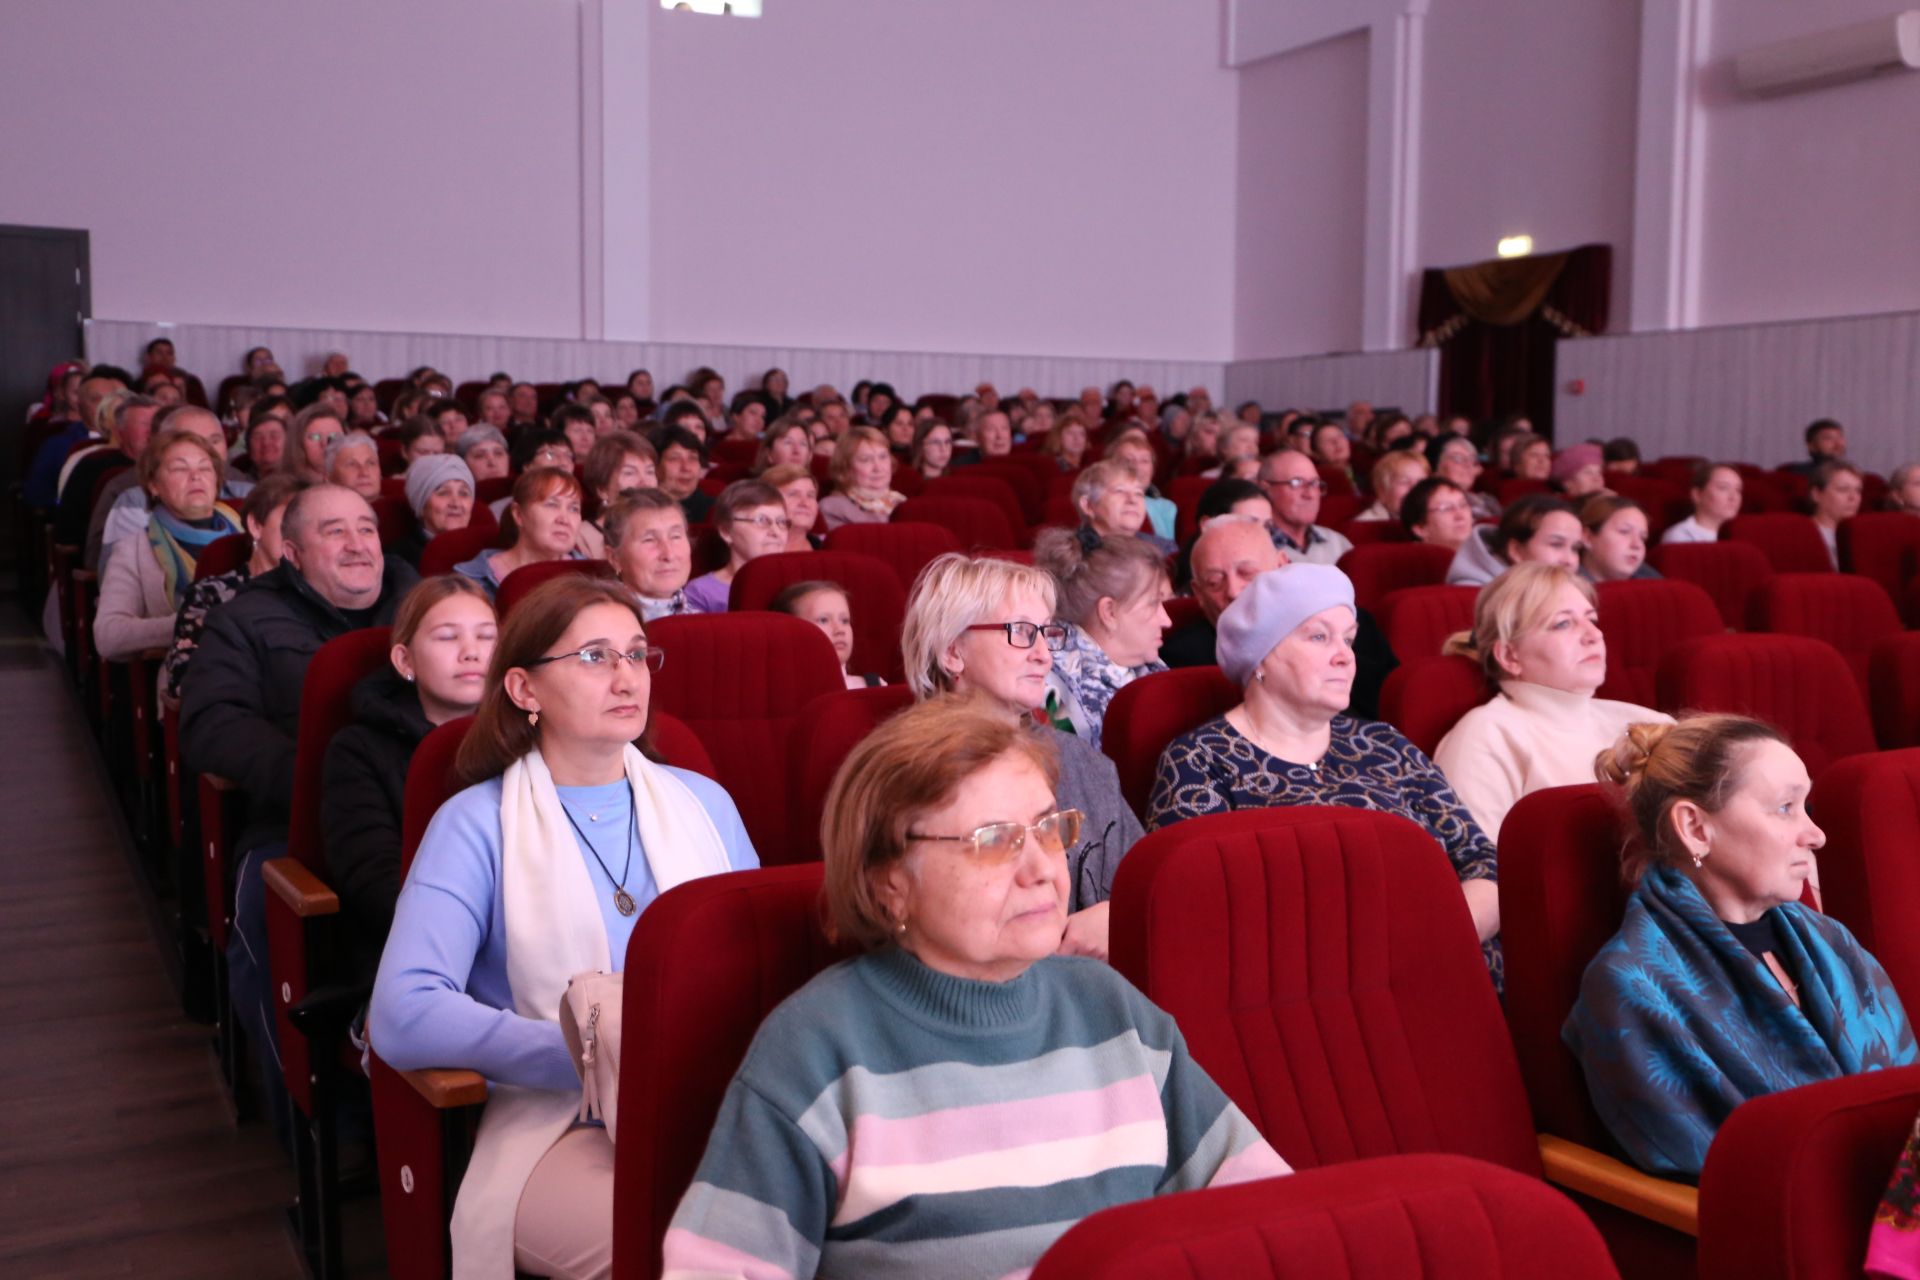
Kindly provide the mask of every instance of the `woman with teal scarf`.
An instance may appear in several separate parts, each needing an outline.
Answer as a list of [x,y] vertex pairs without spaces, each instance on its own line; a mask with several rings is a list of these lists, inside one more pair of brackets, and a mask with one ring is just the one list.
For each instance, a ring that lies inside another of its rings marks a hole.
[[139,466],[140,483],[149,495],[150,510],[146,539],[128,537],[112,545],[103,567],[94,631],[96,649],[109,661],[127,661],[144,651],[167,649],[172,641],[176,614],[193,581],[198,555],[214,540],[240,531],[243,525],[232,509],[217,501],[223,478],[223,462],[205,442],[185,429],[164,430],[143,452]]
[[1884,970],[1843,925],[1798,901],[1824,837],[1805,809],[1810,783],[1805,767],[1776,729],[1745,717],[1706,714],[1671,725],[1637,724],[1595,762],[1600,781],[1622,804],[1639,832],[1625,871],[1637,883],[1620,930],[1591,961],[1562,1037],[1581,1062],[1597,1112],[1630,1158],[1651,1173],[1697,1179],[1718,1126],[1746,1099],[1840,1076],[1914,1063],[1920,1055],[1904,1009]]

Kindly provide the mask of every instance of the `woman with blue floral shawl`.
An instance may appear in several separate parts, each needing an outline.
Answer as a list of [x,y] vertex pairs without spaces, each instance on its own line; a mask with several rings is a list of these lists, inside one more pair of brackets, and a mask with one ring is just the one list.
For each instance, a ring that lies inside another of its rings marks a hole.
[[1119,689],[1142,676],[1168,669],[1157,657],[1163,634],[1172,623],[1163,604],[1171,593],[1169,570],[1161,552],[1140,537],[1104,538],[1087,525],[1075,531],[1045,529],[1035,541],[1035,563],[1054,578],[1058,602],[1056,616],[1074,628],[1063,646],[1054,652],[1045,707],[1052,724],[1099,747],[1106,709]]
[[1824,837],[1805,809],[1810,783],[1805,767],[1776,729],[1745,717],[1707,714],[1672,725],[1637,724],[1595,762],[1598,776],[1630,815],[1640,842],[1627,857],[1627,875],[1638,881],[1619,931],[1591,961],[1562,1037],[1582,1064],[1596,1109],[1615,1139],[1635,1162],[1652,1173],[1697,1179],[1717,1128],[1748,1098],[1846,1075],[1913,1063],[1920,1055],[1905,1011],[1886,974],[1843,925],[1798,901]]

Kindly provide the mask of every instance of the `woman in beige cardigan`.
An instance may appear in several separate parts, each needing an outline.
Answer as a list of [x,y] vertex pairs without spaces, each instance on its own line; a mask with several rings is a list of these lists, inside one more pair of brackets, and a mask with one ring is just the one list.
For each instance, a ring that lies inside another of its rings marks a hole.
[[203,548],[219,538],[243,530],[239,517],[218,499],[224,477],[224,462],[202,438],[184,428],[167,429],[152,441],[138,463],[140,484],[149,496],[150,509],[145,537],[130,536],[112,544],[103,567],[94,627],[96,650],[108,661],[127,661],[144,651],[168,648],[172,644],[176,614],[193,581],[197,558]]
[[1433,759],[1484,831],[1495,840],[1508,810],[1524,795],[1549,787],[1592,782],[1595,755],[1616,741],[1630,723],[1671,723],[1671,717],[1652,709],[1593,696],[1606,675],[1606,650],[1592,585],[1569,568],[1532,561],[1514,566],[1481,590],[1475,605],[1474,630],[1450,639],[1447,651],[1475,659],[1499,690],[1491,700],[1467,713],[1439,744]]

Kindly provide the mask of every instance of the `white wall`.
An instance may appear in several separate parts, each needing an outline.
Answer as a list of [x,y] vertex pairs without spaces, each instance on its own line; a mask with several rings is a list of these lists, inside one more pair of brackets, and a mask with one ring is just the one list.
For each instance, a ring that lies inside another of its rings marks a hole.
[[94,314],[163,320],[578,335],[581,317],[578,13],[575,4],[512,0],[334,0],[323,6],[240,0],[5,0],[0,30],[0,222],[84,228],[91,232]]

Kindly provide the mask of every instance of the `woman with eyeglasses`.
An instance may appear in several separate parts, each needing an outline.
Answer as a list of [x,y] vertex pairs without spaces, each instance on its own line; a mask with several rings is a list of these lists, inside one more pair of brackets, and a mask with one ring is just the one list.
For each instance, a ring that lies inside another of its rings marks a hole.
[[1469,495],[1450,480],[1438,475],[1419,481],[1407,492],[1400,505],[1399,518],[1401,524],[1416,541],[1456,552],[1472,534],[1475,520]]
[[665,1236],[664,1275],[670,1280],[822,1275],[939,1280],[1025,1274],[1056,1239],[1087,1213],[1156,1195],[1286,1174],[1289,1168],[1193,1059],[1172,1019],[1106,966],[1056,953],[1071,891],[1068,853],[1084,824],[1078,812],[1059,808],[1058,758],[1052,746],[981,703],[942,696],[904,711],[875,730],[846,759],[827,797],[822,835],[829,932],[864,952],[821,973],[767,1016],[726,1093],[700,1167]]
[[581,558],[576,546],[581,517],[582,487],[571,471],[552,466],[536,466],[524,472],[515,484],[502,525],[511,529],[512,539],[504,549],[490,549],[454,567],[454,571],[481,584],[491,598],[511,572],[526,565],[555,560]]
[[664,655],[649,647],[632,592],[618,583],[569,575],[529,592],[499,630],[477,715],[458,752],[458,773],[469,785],[442,806],[426,832],[400,893],[373,992],[368,1032],[375,1051],[397,1070],[449,1067],[477,1070],[492,1086],[451,1226],[455,1274],[602,1276],[609,1272],[613,1229],[613,1144],[597,1121],[580,1121],[580,1082],[557,1018],[562,997],[574,974],[621,969],[636,918],[660,893],[691,879],[759,865],[734,804],[716,782],[650,760],[645,737],[653,675]]
[[901,637],[906,679],[917,700],[953,692],[971,695],[999,717],[1051,742],[1059,757],[1058,807],[1078,810],[1085,818],[1079,839],[1069,850],[1069,915],[1059,944],[1065,953],[1107,956],[1107,905],[1118,864],[1144,832],[1122,795],[1114,763],[1087,741],[1051,726],[1043,710],[1055,653],[1065,648],[1072,628],[1055,620],[1056,585],[1045,569],[950,552],[935,559],[919,574],[909,600]]
[[1259,574],[1218,617],[1216,649],[1222,671],[1245,692],[1241,704],[1172,741],[1158,762],[1146,819],[1150,829],[1214,813],[1273,807],[1336,805],[1396,814],[1421,825],[1444,850],[1456,873],[1497,989],[1502,982],[1494,846],[1434,763],[1390,724],[1349,717],[1357,620],[1352,582],[1334,566],[1298,562]]
[[758,480],[741,480],[729,485],[713,504],[713,528],[729,552],[728,564],[690,581],[684,591],[690,612],[717,613],[729,611],[731,584],[741,568],[754,558],[786,551],[791,523],[784,500],[778,490]]
[[1451,482],[1466,495],[1474,522],[1490,522],[1499,519],[1502,508],[1495,495],[1477,490],[1476,484],[1485,471],[1477,450],[1468,438],[1448,431],[1427,442],[1425,450],[1434,477]]

